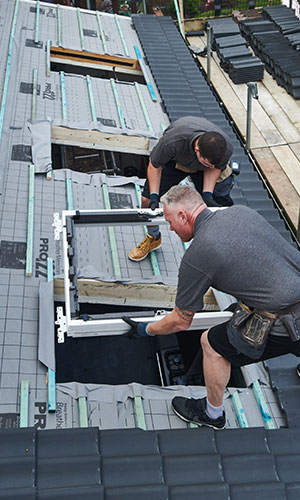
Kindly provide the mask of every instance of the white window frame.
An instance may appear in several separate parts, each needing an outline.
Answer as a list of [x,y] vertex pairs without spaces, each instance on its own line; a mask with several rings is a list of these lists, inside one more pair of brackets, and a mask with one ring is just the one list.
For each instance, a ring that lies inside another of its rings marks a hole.
[[[102,336],[109,336],[122,335],[128,331],[128,326],[121,318],[100,320],[98,319],[85,321],[81,319],[72,319],[71,316],[70,293],[69,293],[71,282],[69,276],[69,266],[67,232],[67,218],[72,218],[75,216],[82,215],[86,217],[103,216],[114,216],[109,222],[92,222],[93,225],[102,226],[139,225],[143,225],[151,223],[160,225],[169,223],[164,219],[162,210],[158,209],[154,211],[147,209],[128,209],[124,210],[68,210],[62,212],[63,255],[64,263],[64,279],[65,301],[66,327],[66,332],[68,336],[77,337]],[[195,314],[189,330],[201,330],[206,329],[229,320],[232,315],[232,312],[223,311],[217,312],[201,312]],[[150,316],[139,317],[137,321],[150,322],[156,322],[163,318],[166,314],[160,314],[156,316]],[[142,218],[134,222],[120,221],[120,216],[124,217],[133,215]],[[84,225],[79,223],[76,225]],[[136,320],[138,318],[131,318]]]

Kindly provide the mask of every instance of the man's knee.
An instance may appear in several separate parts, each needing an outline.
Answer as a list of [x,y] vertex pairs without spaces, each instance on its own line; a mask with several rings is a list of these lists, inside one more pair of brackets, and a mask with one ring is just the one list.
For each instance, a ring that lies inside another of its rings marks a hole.
[[222,358],[222,356],[213,349],[209,342],[208,338],[208,334],[209,330],[206,330],[201,336],[200,340],[203,353],[203,355],[207,357],[207,356],[212,357],[216,359],[218,358]]

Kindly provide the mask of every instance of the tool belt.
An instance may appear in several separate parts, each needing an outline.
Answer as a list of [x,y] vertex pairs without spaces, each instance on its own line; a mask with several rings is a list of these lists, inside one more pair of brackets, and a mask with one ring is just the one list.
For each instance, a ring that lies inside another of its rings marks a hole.
[[296,341],[300,340],[300,332],[298,332],[292,312],[295,304],[300,305],[300,300],[298,302],[276,313],[272,313],[249,308],[249,307],[241,302],[238,305],[232,317],[231,323],[234,328],[236,328],[244,340],[257,349],[262,346],[266,340],[269,333],[276,319],[280,319],[285,327],[292,341]]
[[[228,164],[225,169],[222,171],[220,171],[220,174],[216,182],[218,183],[223,181],[227,178],[232,174],[232,170],[230,166]],[[176,163],[175,168],[189,174],[196,173],[200,171],[199,169],[191,169],[182,165],[178,163]]]

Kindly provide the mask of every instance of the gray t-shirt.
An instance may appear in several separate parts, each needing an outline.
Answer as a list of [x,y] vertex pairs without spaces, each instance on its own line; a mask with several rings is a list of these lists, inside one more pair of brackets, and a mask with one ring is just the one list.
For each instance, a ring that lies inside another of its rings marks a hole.
[[236,205],[225,209],[213,211],[206,209],[196,218],[194,239],[185,254],[180,265],[176,305],[181,309],[196,312],[201,311],[203,307],[203,296],[210,286],[232,295],[241,300],[250,307],[275,313],[300,299],[300,252],[282,238],[276,230],[260,215],[256,211],[244,206]]
[[225,138],[227,146],[226,152],[222,159],[215,167],[221,170],[224,170],[233,152],[233,148],[229,138],[222,130],[211,122],[205,119],[192,116],[187,116],[174,121],[164,132],[162,137],[153,149],[150,155],[151,162],[155,168],[163,167],[171,160],[189,169],[202,171],[208,169],[198,161],[194,149],[194,141],[204,133],[214,131],[219,133]]

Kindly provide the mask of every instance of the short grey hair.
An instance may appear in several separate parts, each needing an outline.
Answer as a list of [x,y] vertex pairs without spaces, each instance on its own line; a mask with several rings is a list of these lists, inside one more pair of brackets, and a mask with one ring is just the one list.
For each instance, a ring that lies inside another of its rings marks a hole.
[[181,204],[191,209],[195,208],[195,206],[201,206],[204,202],[202,197],[199,192],[195,189],[189,186],[181,185],[175,185],[170,188],[160,199],[161,203],[168,205],[177,204]]

